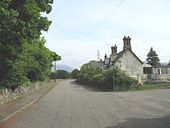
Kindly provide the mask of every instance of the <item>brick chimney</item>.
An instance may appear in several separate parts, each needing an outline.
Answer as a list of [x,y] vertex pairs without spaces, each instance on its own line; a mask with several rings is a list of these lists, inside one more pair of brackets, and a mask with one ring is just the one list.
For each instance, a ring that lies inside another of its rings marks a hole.
[[132,50],[131,47],[131,39],[128,35],[128,37],[124,36],[123,41],[124,45],[123,43],[123,50],[129,49]]
[[117,54],[117,46],[115,45],[116,46],[112,46],[111,49],[111,54]]
[[104,59],[108,58],[107,57],[107,54],[105,53]]

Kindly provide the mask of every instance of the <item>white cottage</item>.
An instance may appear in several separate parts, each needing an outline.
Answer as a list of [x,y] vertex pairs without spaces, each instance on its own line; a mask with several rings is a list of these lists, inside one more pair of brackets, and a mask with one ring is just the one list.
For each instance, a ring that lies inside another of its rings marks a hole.
[[[131,39],[128,35],[128,37],[124,36],[123,41],[123,50],[119,52],[117,52],[117,47],[116,45],[111,47],[111,53],[109,57],[105,54],[104,59],[104,61],[94,61],[89,63],[90,67],[93,68],[99,67],[103,69],[104,70],[109,70],[115,68],[113,67],[118,67],[124,71],[126,73],[132,77],[139,79],[143,78],[143,63],[135,54],[132,50],[131,45]],[[98,63],[100,64],[97,64]]]

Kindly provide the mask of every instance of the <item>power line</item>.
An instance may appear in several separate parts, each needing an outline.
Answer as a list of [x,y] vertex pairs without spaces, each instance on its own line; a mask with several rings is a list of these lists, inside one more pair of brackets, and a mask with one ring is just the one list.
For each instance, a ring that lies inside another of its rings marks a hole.
[[87,34],[84,38],[86,38],[92,35],[95,30],[96,32],[97,28],[99,28],[104,22],[104,21],[110,17],[112,16],[110,15],[113,15],[122,5],[125,1],[126,0],[121,0],[119,4],[118,2],[118,5],[113,8],[105,17],[92,28]]

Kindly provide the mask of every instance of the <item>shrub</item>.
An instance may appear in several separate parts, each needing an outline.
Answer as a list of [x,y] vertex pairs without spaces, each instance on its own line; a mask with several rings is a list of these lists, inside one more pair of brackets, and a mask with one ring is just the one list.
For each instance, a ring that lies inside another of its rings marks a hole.
[[113,70],[103,71],[99,70],[101,69],[88,69],[87,65],[83,65],[83,67],[81,69],[79,74],[78,75],[78,82],[97,88],[104,90],[116,90],[114,91],[125,90],[132,88],[130,87],[136,86],[138,82],[137,81],[126,74],[120,69],[118,68],[114,68]]

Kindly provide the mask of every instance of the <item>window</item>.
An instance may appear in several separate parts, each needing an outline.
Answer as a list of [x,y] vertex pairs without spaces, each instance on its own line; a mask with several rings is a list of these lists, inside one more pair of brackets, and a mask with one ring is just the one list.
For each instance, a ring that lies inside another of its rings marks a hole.
[[161,70],[159,68],[158,70],[158,74],[161,74]]
[[152,74],[152,67],[144,67],[143,69],[143,73],[146,74]]

